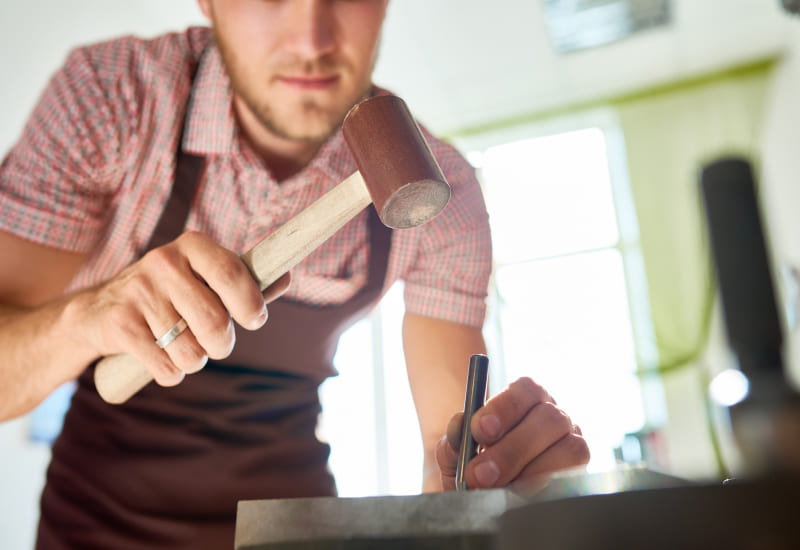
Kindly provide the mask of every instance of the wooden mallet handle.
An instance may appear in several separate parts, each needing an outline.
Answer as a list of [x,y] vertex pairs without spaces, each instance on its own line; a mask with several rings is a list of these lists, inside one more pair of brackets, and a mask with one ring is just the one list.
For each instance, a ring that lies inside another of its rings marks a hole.
[[[450,189],[424,138],[404,102],[396,96],[378,96],[359,103],[348,114],[343,124],[343,132],[359,169],[241,256],[262,291],[297,264],[373,201],[383,223],[394,228],[405,228],[419,225],[433,218],[444,208],[450,197]],[[94,378],[97,391],[105,401],[115,404],[123,403],[153,379],[150,373],[132,355],[122,354],[101,359],[96,365]]]

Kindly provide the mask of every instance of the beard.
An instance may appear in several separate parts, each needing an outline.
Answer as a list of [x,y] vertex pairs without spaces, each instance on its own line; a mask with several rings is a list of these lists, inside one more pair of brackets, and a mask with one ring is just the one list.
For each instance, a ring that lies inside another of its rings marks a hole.
[[[311,94],[298,93],[288,101],[282,101],[280,97],[271,96],[266,90],[266,86],[260,87],[258,78],[249,77],[247,69],[223,38],[215,33],[215,39],[230,80],[233,93],[241,100],[264,128],[277,137],[287,140],[306,143],[320,143],[324,141],[339,128],[351,107],[369,94],[372,85],[369,79],[351,92],[338,99],[334,98],[330,105],[323,105],[318,98]],[[336,70],[339,66],[335,60],[323,57],[312,61],[290,60],[278,64],[272,72],[276,74],[337,74]],[[375,64],[375,60],[367,74],[371,74]]]
[[273,109],[271,101],[267,98],[259,99],[251,96],[242,88],[237,89],[236,85],[232,82],[235,91],[264,128],[277,137],[288,140],[309,143],[317,143],[325,140],[339,128],[351,106],[355,104],[363,95],[362,93],[345,107],[334,111],[322,108],[317,101],[309,97],[301,97],[295,106],[290,110],[285,108],[279,112]]

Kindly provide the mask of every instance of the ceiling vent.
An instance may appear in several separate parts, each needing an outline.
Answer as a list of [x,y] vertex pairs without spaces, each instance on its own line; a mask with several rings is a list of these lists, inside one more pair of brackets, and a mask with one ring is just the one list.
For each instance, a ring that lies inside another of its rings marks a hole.
[[542,0],[546,23],[556,50],[560,53],[567,53],[599,46],[621,40],[642,31],[668,25],[671,20],[670,0]]

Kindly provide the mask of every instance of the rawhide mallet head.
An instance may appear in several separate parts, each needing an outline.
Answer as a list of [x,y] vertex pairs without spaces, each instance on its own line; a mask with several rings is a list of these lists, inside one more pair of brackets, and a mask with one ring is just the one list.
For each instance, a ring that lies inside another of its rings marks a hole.
[[421,225],[436,216],[448,203],[451,193],[450,188],[416,122],[401,97],[383,95],[367,99],[354,106],[347,115],[343,123],[343,134],[364,180],[375,207],[383,223],[392,228],[407,228]]

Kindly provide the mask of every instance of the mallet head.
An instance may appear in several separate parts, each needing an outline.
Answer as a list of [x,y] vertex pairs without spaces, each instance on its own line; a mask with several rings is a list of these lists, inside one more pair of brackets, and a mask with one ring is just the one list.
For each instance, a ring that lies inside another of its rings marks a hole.
[[450,188],[416,122],[401,98],[389,95],[371,97],[359,103],[350,110],[343,123],[343,133],[371,196],[376,209],[383,223],[391,228],[407,228],[421,225],[436,216],[446,205],[451,195]]

